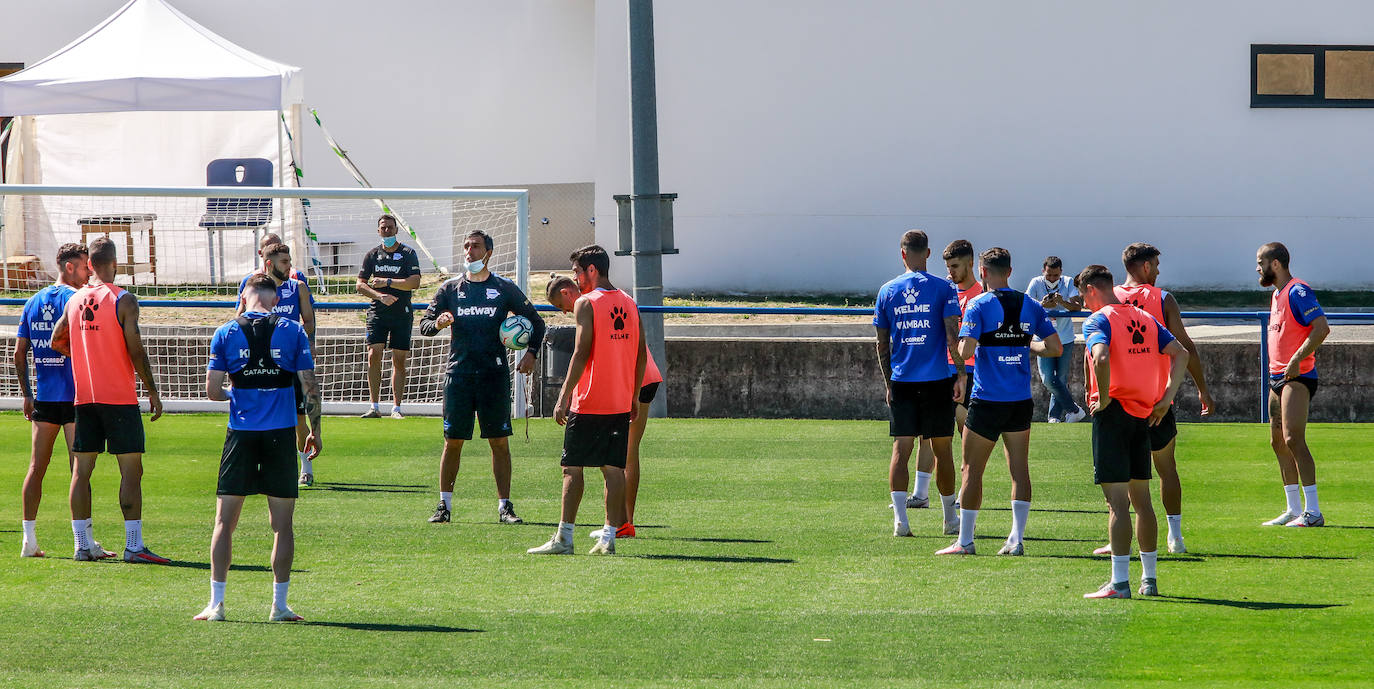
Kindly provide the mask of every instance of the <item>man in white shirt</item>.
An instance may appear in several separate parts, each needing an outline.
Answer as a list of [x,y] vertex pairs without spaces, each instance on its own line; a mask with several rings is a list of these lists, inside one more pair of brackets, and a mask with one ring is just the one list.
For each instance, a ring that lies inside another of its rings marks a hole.
[[1047,417],[1050,423],[1081,421],[1087,414],[1074,400],[1069,387],[1071,373],[1075,361],[1074,339],[1075,335],[1072,320],[1068,314],[1083,308],[1083,302],[1071,279],[1063,275],[1062,260],[1056,256],[1049,256],[1044,261],[1042,274],[1031,280],[1026,291],[1027,295],[1040,303],[1054,320],[1056,329],[1063,345],[1063,353],[1058,357],[1039,357],[1037,361],[1042,382],[1052,395]]

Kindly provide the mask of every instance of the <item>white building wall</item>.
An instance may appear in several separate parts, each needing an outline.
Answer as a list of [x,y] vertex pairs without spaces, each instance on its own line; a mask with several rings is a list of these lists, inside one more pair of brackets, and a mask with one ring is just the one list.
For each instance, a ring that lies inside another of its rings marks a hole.
[[[594,155],[593,46],[593,0],[264,0],[170,0],[180,11],[226,38],[266,57],[304,68],[307,106],[318,108],[326,125],[375,186],[436,187],[582,182],[592,179]],[[35,63],[99,23],[123,4],[123,0],[16,0],[5,4],[0,23],[0,62]],[[313,186],[355,186],[311,122],[303,127],[305,180]]]
[[[908,227],[926,228],[936,248],[964,236],[980,250],[998,244],[1013,252],[1018,287],[1035,274],[1047,253],[1062,256],[1071,271],[1094,261],[1117,269],[1124,244],[1148,240],[1163,249],[1162,286],[1254,288],[1254,252],[1263,241],[1280,240],[1291,246],[1295,273],[1322,287],[1370,287],[1367,257],[1374,244],[1374,194],[1370,193],[1374,111],[1362,109],[1249,109],[1249,46],[1253,43],[1374,44],[1374,4],[1353,0],[1229,0],[1135,3],[1065,0],[1028,3],[909,0],[825,1],[663,0],[655,2],[662,188],[679,194],[675,231],[682,254],[664,258],[668,291],[872,292],[900,269],[896,241]],[[614,218],[611,194],[631,191],[625,1],[596,2],[597,216]],[[599,242],[615,244],[615,223],[598,223]]]

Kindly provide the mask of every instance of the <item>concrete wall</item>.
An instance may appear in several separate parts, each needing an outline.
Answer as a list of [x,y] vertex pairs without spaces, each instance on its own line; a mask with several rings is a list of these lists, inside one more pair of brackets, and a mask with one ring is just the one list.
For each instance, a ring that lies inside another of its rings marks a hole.
[[[873,292],[899,269],[896,240],[907,227],[925,227],[939,246],[959,237],[1012,250],[1020,285],[1035,274],[1045,254],[1059,254],[1071,270],[1094,261],[1116,267],[1124,244],[1148,239],[1164,250],[1162,285],[1176,287],[1253,287],[1254,250],[1265,240],[1285,240],[1295,254],[1294,270],[1332,288],[1374,286],[1359,252],[1341,252],[1340,247],[1369,247],[1374,220],[1367,154],[1374,142],[1374,111],[1357,109],[1249,109],[1249,46],[1254,43],[1369,44],[1374,4],[1357,0],[1120,3],[1080,0],[1023,3],[905,0],[767,2],[763,0],[697,0],[655,3],[662,190],[678,193],[676,235],[682,254],[665,258],[665,285],[670,291]],[[630,155],[625,2],[603,0],[596,5],[597,216],[612,217],[611,193],[629,193]],[[602,222],[597,237],[613,243],[614,225]]]

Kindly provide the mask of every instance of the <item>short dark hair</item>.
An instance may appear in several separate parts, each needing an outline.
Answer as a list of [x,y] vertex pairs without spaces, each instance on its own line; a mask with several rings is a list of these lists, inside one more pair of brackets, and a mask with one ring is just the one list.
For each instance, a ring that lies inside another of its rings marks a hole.
[[108,237],[103,236],[94,240],[89,247],[89,260],[94,265],[106,265],[116,262],[117,258],[116,244]]
[[557,273],[550,273],[549,277],[549,281],[546,286],[546,298],[551,304],[554,295],[566,287],[571,287],[576,291],[578,288],[575,281],[570,277],[558,275]]
[[1111,272],[1105,265],[1094,264],[1085,267],[1074,279],[1075,288],[1081,291],[1090,284],[1097,289],[1106,291],[1112,289],[1115,283]]
[[912,252],[926,250],[929,246],[928,237],[924,231],[917,229],[912,229],[905,232],[902,237],[900,243],[901,250]]
[[983,266],[996,271],[1000,274],[1005,274],[1010,273],[1012,266],[1012,261],[1010,252],[1004,248],[998,247],[992,247],[981,253],[980,258]]
[[1122,258],[1123,266],[1128,269],[1145,262],[1160,255],[1160,250],[1151,244],[1140,242],[1129,244],[1122,252]]
[[596,267],[601,276],[609,278],[610,264],[609,256],[604,248],[598,245],[588,245],[573,252],[570,256],[570,261],[585,271],[589,266]]
[[259,242],[259,249],[263,249],[283,242],[279,234],[269,232],[264,235]]
[[376,223],[380,226],[381,223],[386,220],[389,220],[395,225],[399,228],[400,224],[395,215],[389,213],[385,213],[380,215]]
[[1284,244],[1280,242],[1270,242],[1261,246],[1260,251],[1260,257],[1267,261],[1278,260],[1281,266],[1286,270],[1288,269],[1290,260],[1290,253]]
[[1050,269],[1062,269],[1063,265],[1061,258],[1054,256],[1048,256],[1044,261],[1043,268]]
[[943,252],[943,260],[947,261],[963,257],[973,258],[974,254],[974,249],[972,243],[965,239],[959,239],[952,242],[946,246]]
[[263,254],[263,258],[270,259],[272,256],[285,253],[290,256],[290,249],[286,244],[278,242],[267,247],[266,248]]
[[65,263],[82,259],[89,256],[89,251],[85,245],[77,243],[65,243],[59,247],[56,256],[56,260],[59,268]]
[[479,229],[477,229],[469,232],[464,239],[478,237],[482,238],[486,249],[489,253],[494,250],[494,241],[492,237],[484,231]]
[[257,291],[261,293],[269,293],[275,295],[277,287],[274,281],[267,274],[258,273],[249,277],[245,284],[245,289],[249,289]]

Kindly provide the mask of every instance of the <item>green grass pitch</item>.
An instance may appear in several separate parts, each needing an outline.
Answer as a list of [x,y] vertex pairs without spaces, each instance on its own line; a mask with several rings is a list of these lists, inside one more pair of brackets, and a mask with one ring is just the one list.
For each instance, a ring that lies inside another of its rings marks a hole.
[[[1084,601],[1109,573],[1108,561],[1088,555],[1106,537],[1105,507],[1091,480],[1088,424],[1036,426],[1031,440],[1035,497],[1024,559],[995,557],[1010,522],[1007,473],[994,458],[979,528],[979,557],[946,559],[932,554],[951,539],[939,534],[939,508],[911,512],[916,539],[892,539],[886,482],[887,426],[877,422],[738,420],[655,420],[646,439],[638,539],[619,542],[616,558],[586,557],[588,529],[579,525],[576,557],[525,556],[549,536],[557,519],[561,431],[550,420],[531,423],[531,443],[515,437],[514,499],[525,526],[500,526],[486,448],[471,444],[455,491],[454,524],[431,525],[440,442],[439,421],[328,419],[317,488],[305,490],[296,513],[298,549],[290,603],[309,623],[268,625],[270,536],[263,499],[250,499],[237,535],[224,625],[192,622],[208,597],[208,545],[225,415],[170,416],[149,425],[144,489],[146,541],[176,566],[73,562],[66,498],[67,471],[60,457],[49,471],[38,526],[47,560],[19,559],[19,490],[27,461],[29,428],[16,413],[0,416],[0,681],[2,687],[363,686],[599,687],[1190,686],[1370,686],[1374,524],[1370,426],[1322,425],[1309,429],[1329,527],[1306,530],[1258,527],[1282,509],[1282,495],[1264,426],[1182,425],[1180,440],[1188,556],[1160,556],[1160,600]],[[94,487],[96,536],[114,549],[123,545],[115,462],[101,458]],[[590,480],[580,524],[601,522],[599,479]]]

